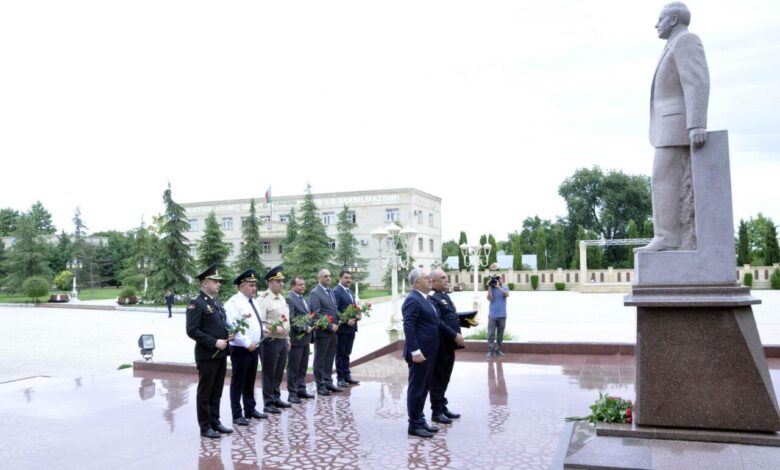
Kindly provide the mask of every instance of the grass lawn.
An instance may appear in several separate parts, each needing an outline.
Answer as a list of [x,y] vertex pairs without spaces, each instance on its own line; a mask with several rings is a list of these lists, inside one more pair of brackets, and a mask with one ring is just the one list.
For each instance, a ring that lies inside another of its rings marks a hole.
[[[120,288],[95,288],[94,290],[90,289],[84,289],[79,292],[79,300],[98,300],[113,299],[117,297],[122,289]],[[0,303],[33,303],[30,298],[20,294],[16,294],[0,293]],[[69,291],[53,291],[49,294],[69,294]],[[48,300],[48,295],[46,298],[40,299],[43,303]]]
[[381,289],[368,289],[359,291],[359,296],[361,300],[364,300],[379,297],[390,296],[390,291]]

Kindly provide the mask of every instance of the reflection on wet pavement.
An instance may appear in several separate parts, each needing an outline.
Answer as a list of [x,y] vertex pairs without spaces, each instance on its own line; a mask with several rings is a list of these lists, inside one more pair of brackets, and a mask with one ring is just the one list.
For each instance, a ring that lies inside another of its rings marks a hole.
[[[126,370],[112,376],[79,380],[37,378],[29,383],[11,382],[0,387],[0,416],[9,430],[0,442],[0,460],[4,468],[198,468],[202,469],[313,468],[499,468],[548,469],[559,449],[565,416],[585,414],[600,390],[634,399],[634,356],[508,355],[502,360],[486,361],[483,354],[459,352],[448,394],[451,408],[464,416],[446,427],[428,441],[407,436],[405,399],[407,368],[397,352],[353,368],[353,375],[363,383],[344,393],[309,400],[267,420],[253,421],[249,427],[236,427],[234,434],[215,440],[199,438],[194,402],[197,377],[171,374],[132,375]],[[221,408],[223,423],[230,426],[230,406],[226,387]],[[777,380],[780,360],[771,359],[772,377]]]

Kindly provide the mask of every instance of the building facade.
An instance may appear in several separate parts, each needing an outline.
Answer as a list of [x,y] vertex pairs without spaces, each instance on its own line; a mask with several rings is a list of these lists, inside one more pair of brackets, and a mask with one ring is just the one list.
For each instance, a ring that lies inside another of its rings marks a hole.
[[[368,282],[373,286],[383,286],[382,279],[386,270],[380,265],[378,241],[371,237],[371,231],[396,221],[400,226],[414,228],[418,233],[411,245],[411,253],[415,261],[415,266],[428,268],[441,259],[441,198],[413,188],[312,194],[331,241],[331,248],[335,249],[337,234],[337,215],[347,206],[356,225],[352,233],[358,241],[360,256],[367,260]],[[185,234],[189,238],[192,253],[195,257],[197,243],[203,234],[206,218],[213,211],[225,235],[224,240],[232,245],[229,261],[234,262],[240,251],[242,222],[248,217],[251,199],[183,203],[191,229]],[[282,242],[286,235],[287,221],[292,207],[298,216],[305,196],[301,195],[274,197],[270,205],[264,197],[254,198],[257,216],[260,220],[260,229],[262,261],[268,267],[282,263],[284,248]]]

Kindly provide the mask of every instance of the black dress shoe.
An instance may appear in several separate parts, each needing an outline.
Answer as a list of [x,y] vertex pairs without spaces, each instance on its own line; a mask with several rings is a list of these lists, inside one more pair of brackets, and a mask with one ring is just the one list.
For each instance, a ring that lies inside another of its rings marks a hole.
[[221,434],[216,431],[212,429],[209,429],[201,431],[201,435],[202,437],[211,438],[220,438]]
[[322,388],[324,389],[320,389],[317,391],[318,395],[325,396],[329,396],[333,394],[326,388]]
[[428,425],[427,422],[424,426],[423,425],[424,429],[431,433],[435,433],[439,432],[439,428],[435,426],[431,425]]
[[349,386],[346,381],[338,381],[337,384],[338,387],[344,388],[348,388]]
[[233,429],[227,428],[220,424],[217,425],[212,427],[217,431],[217,432],[225,434],[229,434],[233,432]]
[[239,417],[233,420],[233,424],[239,426],[247,426],[249,425],[249,421],[248,421],[243,417]]
[[280,414],[281,412],[280,410],[273,405],[267,405],[263,408],[264,413],[275,414]]
[[300,392],[298,393],[298,397],[302,399],[311,399],[315,398],[315,395],[311,394],[308,393],[304,391],[305,392]]
[[251,410],[249,411],[245,411],[246,418],[264,419],[268,419],[268,415],[264,413],[261,413],[256,410]]
[[456,413],[449,410],[445,408],[443,412],[443,413],[447,418],[454,419],[458,419],[462,416],[458,413]]
[[278,408],[290,408],[291,406],[290,404],[281,400],[278,400],[274,402],[274,406],[275,406]]
[[409,429],[408,432],[409,435],[425,438],[432,438],[434,434],[423,428],[416,428],[412,429]]
[[355,380],[351,378],[349,378],[345,380],[346,383],[352,385],[356,385],[360,384],[360,381]]
[[331,392],[340,392],[344,391],[340,388],[329,384],[330,385],[326,385],[326,389],[330,391]]
[[302,400],[296,396],[295,395],[291,395],[288,397],[288,401],[289,403],[298,404],[302,403]]
[[437,414],[432,416],[432,421],[442,424],[450,424],[454,421],[448,417],[443,413],[439,414]]

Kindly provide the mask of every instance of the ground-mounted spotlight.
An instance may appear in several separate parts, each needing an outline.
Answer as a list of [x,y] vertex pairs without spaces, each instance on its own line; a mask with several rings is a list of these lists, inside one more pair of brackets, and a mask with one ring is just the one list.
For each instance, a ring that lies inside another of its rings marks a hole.
[[155,346],[154,336],[150,334],[144,334],[139,337],[138,342],[138,346],[140,349],[141,354],[144,359],[148,361],[152,359],[153,353]]

